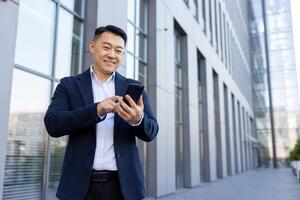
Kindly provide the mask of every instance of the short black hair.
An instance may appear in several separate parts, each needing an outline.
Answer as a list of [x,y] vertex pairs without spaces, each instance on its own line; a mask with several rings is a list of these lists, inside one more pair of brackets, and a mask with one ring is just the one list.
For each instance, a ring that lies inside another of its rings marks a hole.
[[116,26],[112,25],[108,25],[106,26],[102,26],[97,28],[94,33],[94,38],[92,39],[96,40],[97,38],[97,37],[101,36],[102,33],[106,32],[110,32],[121,37],[124,41],[126,46],[127,39],[127,35],[124,30]]

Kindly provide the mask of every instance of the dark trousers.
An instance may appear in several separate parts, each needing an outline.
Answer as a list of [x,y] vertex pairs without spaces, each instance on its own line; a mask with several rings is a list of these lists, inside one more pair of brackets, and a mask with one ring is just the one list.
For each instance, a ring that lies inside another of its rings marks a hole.
[[95,181],[91,180],[91,181],[86,198],[86,200],[124,200],[121,191],[118,177],[114,177],[106,181]]

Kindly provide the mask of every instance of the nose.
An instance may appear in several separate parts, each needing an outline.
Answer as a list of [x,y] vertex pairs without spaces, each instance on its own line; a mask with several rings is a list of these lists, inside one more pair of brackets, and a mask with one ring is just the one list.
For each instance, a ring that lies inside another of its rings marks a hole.
[[116,54],[114,50],[111,50],[108,55],[109,58],[116,58]]

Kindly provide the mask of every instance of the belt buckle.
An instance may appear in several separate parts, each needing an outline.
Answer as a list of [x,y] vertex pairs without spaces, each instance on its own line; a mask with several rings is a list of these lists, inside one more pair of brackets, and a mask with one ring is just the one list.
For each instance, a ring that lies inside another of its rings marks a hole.
[[108,180],[108,173],[106,172],[96,172],[96,181],[103,182]]

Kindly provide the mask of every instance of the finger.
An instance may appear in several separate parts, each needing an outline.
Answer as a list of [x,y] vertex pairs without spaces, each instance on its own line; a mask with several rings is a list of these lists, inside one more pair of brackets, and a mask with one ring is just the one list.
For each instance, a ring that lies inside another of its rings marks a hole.
[[109,111],[110,112],[114,112],[114,110],[117,105],[116,103],[112,102],[110,102],[108,107]]
[[126,104],[123,100],[122,98],[120,101],[119,101],[122,108],[128,113],[132,113],[133,111],[133,109]]
[[124,98],[122,96],[116,96],[118,102],[119,102]]
[[138,106],[143,107],[144,107],[143,100],[143,99],[142,95],[141,95],[137,103]]
[[119,105],[116,109],[116,110],[120,117],[124,119],[126,122],[130,117],[126,111],[120,106]]
[[127,100],[131,108],[135,108],[136,105],[132,98],[128,95],[125,96],[125,97]]
[[117,109],[120,105],[119,101],[117,104],[116,102],[116,105],[113,110],[113,112],[117,112]]
[[110,97],[111,100],[115,102],[118,101],[118,96],[114,96]]
[[113,107],[115,107],[117,104],[118,100],[116,101],[112,101],[112,100],[108,102],[110,106],[111,105]]

